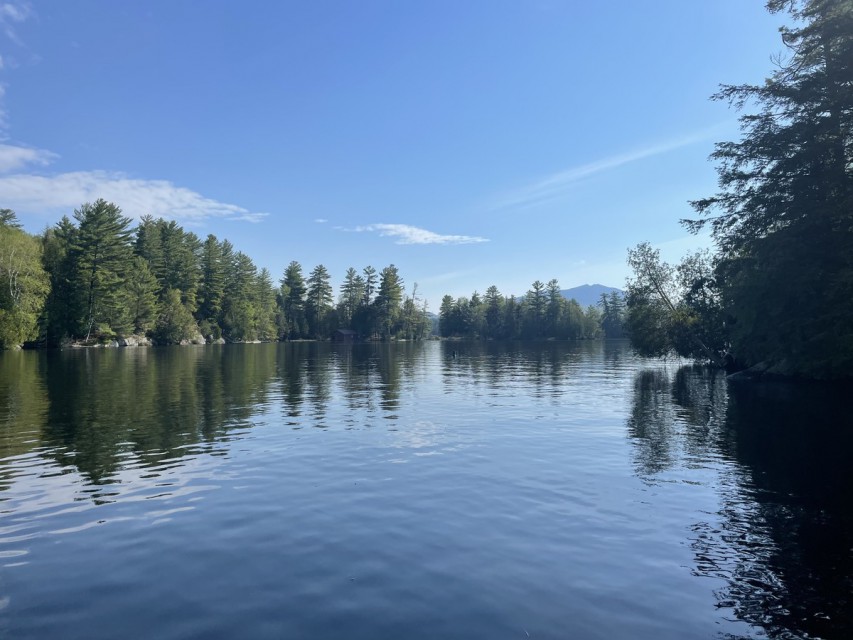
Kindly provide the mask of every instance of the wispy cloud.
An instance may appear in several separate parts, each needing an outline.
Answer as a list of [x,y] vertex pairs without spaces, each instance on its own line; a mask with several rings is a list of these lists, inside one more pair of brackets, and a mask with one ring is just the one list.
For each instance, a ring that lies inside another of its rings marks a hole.
[[[4,49],[0,54],[0,70],[17,66],[13,57],[8,56],[5,49],[8,41],[21,48],[23,44],[17,33],[17,26],[34,15],[30,4],[26,2],[7,1],[0,3],[0,32],[2,36],[0,40]],[[5,84],[0,83],[0,137],[6,138],[5,131],[8,127],[8,117],[5,107]]]
[[102,171],[81,171],[48,176],[17,174],[0,176],[0,203],[21,213],[57,216],[68,214],[83,203],[103,198],[120,206],[126,215],[137,218],[147,214],[177,220],[190,225],[196,225],[211,218],[258,223],[269,214],[250,211],[243,207],[208,198],[190,189],[177,186],[167,180],[152,180],[132,178],[122,173]]
[[491,209],[515,209],[535,206],[561,198],[571,188],[580,181],[596,174],[615,169],[624,165],[669,152],[711,138],[721,125],[715,126],[677,138],[619,154],[557,172],[528,185],[504,194],[495,199],[491,204]]
[[380,223],[355,227],[354,232],[377,232],[380,236],[397,238],[396,244],[406,245],[411,244],[468,244],[488,242],[487,238],[477,236],[455,235],[444,235],[414,226],[403,224],[392,224]]
[[26,147],[0,143],[0,173],[6,173],[19,170],[30,165],[45,166],[58,158],[57,154],[44,150]]
[[328,222],[328,220],[324,218],[316,218],[315,217],[314,222],[320,224],[324,224]]
[[7,38],[16,44],[20,45],[22,44],[16,30],[15,25],[24,22],[34,14],[29,3],[25,2],[4,2],[0,4],[0,27]]

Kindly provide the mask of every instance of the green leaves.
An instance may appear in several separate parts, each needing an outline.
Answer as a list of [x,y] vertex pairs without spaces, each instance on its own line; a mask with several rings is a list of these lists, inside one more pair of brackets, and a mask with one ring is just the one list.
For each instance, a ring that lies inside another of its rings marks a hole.
[[[853,3],[848,0],[770,0],[769,11],[790,10],[798,26],[781,30],[788,55],[763,85],[724,86],[716,96],[741,108],[752,103],[759,111],[741,117],[743,135],[739,141],[719,143],[712,157],[718,162],[719,193],[691,203],[701,218],[684,222],[692,232],[709,225],[719,249],[713,278],[699,277],[697,293],[711,291],[718,296],[734,354],[746,365],[784,363],[785,372],[815,377],[853,376],[853,271],[853,56]],[[694,295],[693,303],[706,304]]]
[[8,210],[0,210],[0,348],[14,347],[37,336],[37,322],[49,289],[49,280],[41,264],[42,248],[38,239],[24,232],[15,222],[14,213]]

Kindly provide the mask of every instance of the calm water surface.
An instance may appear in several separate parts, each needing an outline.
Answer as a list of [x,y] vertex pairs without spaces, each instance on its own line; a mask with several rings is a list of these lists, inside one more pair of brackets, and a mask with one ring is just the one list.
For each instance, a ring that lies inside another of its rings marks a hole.
[[713,371],[634,358],[623,343],[471,344],[429,343],[413,345],[250,345],[0,354],[0,637],[17,638],[533,638],[853,638],[853,424],[843,389],[781,385],[735,386]]

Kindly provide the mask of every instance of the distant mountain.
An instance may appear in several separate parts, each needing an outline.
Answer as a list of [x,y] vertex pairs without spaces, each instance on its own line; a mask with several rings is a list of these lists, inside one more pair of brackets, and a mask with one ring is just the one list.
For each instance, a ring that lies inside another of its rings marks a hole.
[[567,299],[574,299],[584,308],[590,305],[596,305],[599,301],[602,293],[609,294],[612,292],[623,293],[620,289],[597,284],[588,284],[564,290],[561,290],[561,294]]

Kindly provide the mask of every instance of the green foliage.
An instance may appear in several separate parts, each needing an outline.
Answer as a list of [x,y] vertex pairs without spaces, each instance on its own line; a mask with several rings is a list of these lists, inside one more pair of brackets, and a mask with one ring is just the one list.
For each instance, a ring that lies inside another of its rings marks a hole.
[[264,341],[277,341],[276,314],[276,293],[270,272],[264,267],[257,275],[255,295],[257,315],[256,322],[256,339]]
[[626,335],[624,327],[626,310],[625,305],[625,301],[619,293],[614,291],[609,294],[602,293],[599,304],[601,308],[601,327],[603,332],[607,338],[622,338]]
[[761,85],[724,86],[716,96],[742,109],[747,103],[759,106],[759,112],[741,116],[742,137],[739,141],[719,143],[712,157],[718,161],[720,193],[692,203],[702,218],[685,222],[692,231],[709,225],[719,248],[716,285],[725,311],[731,316],[730,331],[733,352],[744,365],[766,362],[785,372],[815,377],[841,377],[853,375],[853,223],[853,15],[853,4],[848,0],[809,0],[797,2],[772,0],[767,5],[772,12],[790,9],[799,26],[780,30],[789,56],[779,62],[779,68]]
[[710,275],[712,271],[709,255],[700,253],[688,256],[675,268],[660,259],[659,251],[654,249],[646,242],[629,251],[628,262],[633,271],[633,278],[628,279],[626,303],[627,308],[626,323],[633,348],[642,356],[659,357],[671,354],[705,360],[722,366],[728,349],[719,300],[714,293]]
[[350,324],[358,308],[364,302],[366,284],[364,278],[358,274],[354,268],[348,268],[341,286],[338,308],[338,316],[341,323],[346,326]]
[[42,238],[44,268],[49,276],[50,287],[41,322],[42,328],[41,332],[47,345],[58,346],[71,332],[75,324],[73,312],[74,302],[77,298],[74,291],[73,266],[70,251],[72,241],[76,233],[76,228],[67,216],[63,216],[59,223],[46,230]]
[[301,265],[296,261],[292,261],[286,268],[281,283],[280,294],[280,304],[281,312],[279,318],[279,328],[281,337],[287,339],[296,339],[305,337],[307,333],[307,326],[305,316],[305,302],[306,288]]
[[337,309],[333,304],[330,272],[321,264],[313,269],[306,283],[300,264],[294,260],[286,268],[280,289],[275,290],[268,269],[258,269],[247,255],[236,251],[229,242],[209,235],[204,242],[172,221],[145,216],[134,231],[117,206],[100,199],[75,211],[73,220],[65,216],[38,239],[23,233],[13,212],[0,209],[0,276],[7,285],[0,284],[0,348],[38,337],[52,347],[77,339],[105,341],[130,332],[147,332],[159,342],[169,344],[196,337],[199,330],[207,337],[239,341],[313,338],[325,339],[337,328],[353,328],[363,337],[423,339],[432,328],[424,306],[419,306],[416,285],[409,298],[404,299],[402,279],[393,264],[378,274],[371,266],[364,269],[364,277],[348,269]]
[[79,225],[71,240],[69,251],[72,268],[73,288],[77,295],[73,311],[76,315],[76,326],[71,328],[74,335],[89,337],[96,325],[119,327],[127,324],[125,283],[128,268],[131,263],[130,230],[130,219],[121,215],[121,210],[115,205],[101,199],[92,204],[85,204],[73,214]]
[[421,340],[427,338],[430,334],[432,330],[432,322],[428,316],[426,310],[426,301],[420,307],[417,292],[418,286],[416,282],[413,286],[411,295],[404,300],[401,314],[402,324],[402,334],[405,339],[410,340]]
[[392,264],[383,269],[380,274],[379,287],[376,298],[373,303],[377,310],[380,331],[387,340],[396,329],[401,313],[400,307],[402,302],[403,290],[403,282],[396,267]]
[[242,252],[238,252],[233,255],[227,274],[225,293],[223,305],[222,333],[226,339],[234,341],[251,341],[257,339],[259,314],[258,275],[257,269],[250,258]]
[[197,313],[199,320],[206,322],[209,329],[213,333],[213,326],[218,324],[222,312],[225,293],[225,273],[226,267],[225,250],[212,233],[206,238],[201,251],[201,281],[198,298],[199,307]]
[[37,337],[37,322],[42,310],[49,288],[49,279],[42,266],[42,246],[38,239],[21,230],[12,211],[5,209],[0,211],[0,348],[14,347]]
[[183,303],[189,308],[196,310],[198,290],[202,277],[202,272],[199,256],[203,253],[202,244],[194,234],[186,232],[174,221],[167,221],[161,218],[156,220],[149,216],[144,216],[136,230],[135,252],[146,260],[159,285],[159,297],[163,299],[167,290],[176,289],[181,291]]
[[182,301],[182,296],[179,290],[170,289],[166,291],[162,299],[161,308],[154,333],[155,338],[159,344],[179,344],[181,341],[191,339],[197,330],[196,324],[191,312]]
[[308,324],[308,335],[316,339],[327,337],[329,330],[326,320],[331,309],[332,297],[332,288],[330,282],[330,276],[326,268],[321,263],[313,269],[307,281],[306,298],[306,316]]
[[158,303],[157,296],[158,284],[147,263],[142,257],[134,256],[132,268],[128,274],[127,283],[127,294],[128,308],[132,330],[136,333],[145,332],[152,328],[156,320]]
[[513,296],[503,297],[494,285],[488,288],[483,299],[475,291],[470,298],[462,297],[456,300],[447,294],[442,300],[439,315],[439,330],[441,335],[493,340],[536,339],[586,339],[599,337],[601,320],[599,312],[593,307],[584,311],[575,300],[567,300],[561,295],[558,281],[553,279],[546,285],[538,280],[533,283],[531,288],[520,302]]

